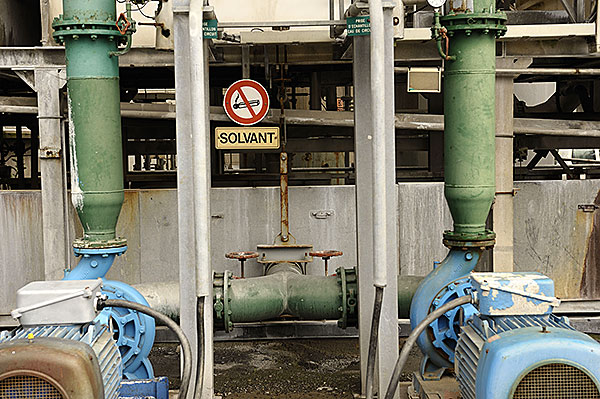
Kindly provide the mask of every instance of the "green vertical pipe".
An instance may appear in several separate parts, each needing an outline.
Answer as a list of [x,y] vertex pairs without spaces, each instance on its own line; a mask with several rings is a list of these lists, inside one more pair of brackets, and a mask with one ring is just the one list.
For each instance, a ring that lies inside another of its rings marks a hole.
[[495,50],[496,36],[506,28],[503,26],[504,16],[495,12],[494,2],[490,0],[477,0],[472,3],[472,9],[453,11],[440,19],[449,39],[449,59],[445,62],[444,81],[444,111],[445,129],[444,134],[445,194],[454,222],[454,231],[450,234],[450,238],[467,241],[493,238],[493,233],[486,231],[485,224],[495,193]]
[[63,0],[63,15],[54,22],[55,31],[54,36],[65,44],[70,118],[71,124],[69,134],[72,158],[72,200],[80,218],[84,231],[83,244],[105,246],[116,238],[116,224],[124,199],[118,58],[110,53],[117,51],[117,46],[122,37],[116,27],[116,6],[114,0]]
[[481,233],[485,231],[485,224],[495,193],[495,41],[493,36],[476,31],[467,36],[463,33],[456,34],[451,38],[452,54],[456,56],[456,60],[447,62],[445,66],[444,80],[445,132],[444,130],[445,195],[454,220],[454,232],[459,233]]

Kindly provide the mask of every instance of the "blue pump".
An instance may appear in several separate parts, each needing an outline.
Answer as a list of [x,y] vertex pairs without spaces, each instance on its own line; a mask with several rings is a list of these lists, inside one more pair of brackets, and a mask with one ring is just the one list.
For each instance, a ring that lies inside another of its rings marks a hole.
[[[424,279],[414,294],[411,304],[410,312],[411,328],[415,328],[430,312],[450,301],[466,294],[470,287],[468,276],[474,269],[481,256],[481,249],[451,249],[445,259],[430,273]],[[421,375],[426,379],[438,379],[446,369],[452,367],[454,359],[454,351],[461,323],[476,312],[472,304],[468,304],[450,312],[430,325],[430,329],[419,336],[417,343],[425,356],[421,365]]]
[[[112,325],[116,332],[116,338],[124,366],[123,376],[128,379],[150,379],[154,377],[153,369],[148,357],[154,343],[155,333],[155,322],[153,318],[129,309],[117,308],[105,308],[95,320],[104,325]],[[116,257],[122,255],[127,250],[127,246],[110,248],[74,248],[75,256],[82,258],[74,269],[65,271],[65,280],[103,279],[103,285],[102,293],[107,295],[109,299],[123,299],[149,306],[143,295],[126,283],[116,281],[104,280],[105,276],[112,265]]]

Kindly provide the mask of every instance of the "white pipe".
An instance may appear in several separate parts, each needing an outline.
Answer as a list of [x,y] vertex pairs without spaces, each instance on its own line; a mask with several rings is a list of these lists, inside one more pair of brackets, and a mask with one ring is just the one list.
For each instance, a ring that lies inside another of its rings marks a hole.
[[194,210],[196,269],[196,293],[198,297],[210,295],[212,282],[211,278],[210,249],[210,162],[209,115],[207,103],[207,57],[202,25],[203,17],[203,0],[191,0],[190,5],[189,23],[190,35],[190,49],[191,77],[190,82],[192,102],[192,138],[193,154]]
[[371,29],[370,42],[371,90],[373,157],[373,243],[373,281],[375,287],[385,287],[387,283],[387,217],[386,212],[387,208],[386,191],[386,172],[385,121],[385,70],[384,66],[385,50],[385,36],[383,6],[382,0],[373,0],[369,2]]
[[203,17],[205,0],[191,0],[189,9],[190,61],[190,73],[191,113],[192,119],[191,126],[193,177],[194,233],[196,272],[196,298],[204,297],[205,312],[203,320],[204,324],[203,361],[204,371],[201,376],[201,392],[196,392],[194,397],[202,399],[212,398],[214,393],[213,378],[213,335],[212,302],[212,292],[212,269],[210,261],[210,186],[211,182],[210,153],[210,122],[209,99],[208,43],[203,37]]

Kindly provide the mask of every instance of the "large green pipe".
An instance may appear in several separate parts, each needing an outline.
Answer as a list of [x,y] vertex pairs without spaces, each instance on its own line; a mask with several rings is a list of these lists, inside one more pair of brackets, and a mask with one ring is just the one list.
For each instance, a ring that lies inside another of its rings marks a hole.
[[[304,320],[338,320],[341,327],[356,326],[358,308],[357,303],[359,299],[355,269],[339,269],[336,276],[319,276],[301,275],[294,272],[282,271],[266,276],[244,279],[236,279],[228,272],[217,274],[214,283],[214,292],[215,324],[229,332],[235,323],[256,322],[276,319],[284,315]],[[398,318],[408,318],[412,297],[423,277],[417,276],[398,276]]]
[[452,0],[450,0],[448,14],[441,18],[442,27],[438,25],[433,28],[438,34],[438,41],[449,40],[449,52],[446,56],[444,76],[444,115],[445,127],[444,134],[445,194],[454,222],[454,230],[445,234],[446,241],[493,241],[494,233],[485,229],[485,224],[495,193],[495,50],[496,36],[504,32],[504,15],[495,12],[495,4],[493,0],[475,0],[460,3],[461,9],[452,9]]
[[120,33],[117,27],[116,5],[114,0],[63,0],[63,16],[54,20],[55,38],[65,45],[70,119],[69,134],[72,158],[72,201],[77,211],[84,230],[84,238],[78,243],[85,247],[125,245],[115,241],[117,221],[124,198],[118,57],[116,55],[118,43],[122,42],[125,36]]

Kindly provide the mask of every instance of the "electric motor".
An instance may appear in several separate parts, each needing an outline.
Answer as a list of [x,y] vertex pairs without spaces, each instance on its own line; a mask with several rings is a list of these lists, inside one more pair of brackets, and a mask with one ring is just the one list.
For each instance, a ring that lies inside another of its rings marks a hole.
[[508,398],[513,399],[577,399],[600,398],[600,345],[595,340],[571,327],[567,318],[551,315],[552,307],[557,304],[554,294],[554,285],[552,280],[538,273],[473,273],[471,279],[478,302],[479,313],[467,321],[460,334],[455,355],[455,370],[463,399],[476,399]]
[[118,399],[124,363],[110,327],[95,320],[97,314],[93,304],[100,291],[101,280],[74,281],[62,281],[32,282],[17,292],[17,308],[11,313],[21,321],[22,326],[13,331],[0,333],[0,398],[21,399],[29,398],[60,399]]

